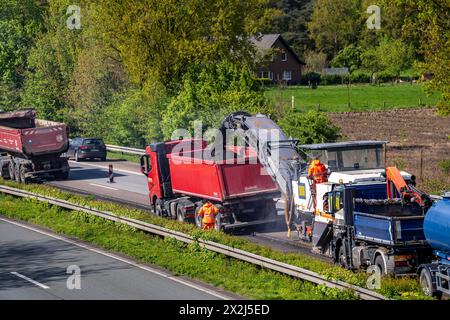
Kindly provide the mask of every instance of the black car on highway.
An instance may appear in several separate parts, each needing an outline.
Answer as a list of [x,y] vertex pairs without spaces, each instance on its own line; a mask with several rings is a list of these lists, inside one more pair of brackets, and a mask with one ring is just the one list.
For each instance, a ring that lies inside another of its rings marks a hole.
[[77,162],[83,159],[99,159],[106,162],[107,153],[106,146],[103,140],[98,138],[82,138],[78,137],[71,140],[70,143],[69,148],[66,154],[67,158],[74,158]]

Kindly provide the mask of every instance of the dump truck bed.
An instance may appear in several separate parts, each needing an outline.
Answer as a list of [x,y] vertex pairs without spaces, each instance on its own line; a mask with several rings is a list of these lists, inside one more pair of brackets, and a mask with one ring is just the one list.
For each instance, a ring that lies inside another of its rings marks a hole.
[[277,187],[265,170],[256,160],[249,157],[246,158],[247,163],[218,163],[212,160],[195,159],[189,155],[180,156],[171,153],[168,157],[173,191],[177,193],[224,202],[247,197],[266,195],[272,195],[279,192]]
[[68,147],[68,143],[67,128],[65,124],[51,121],[35,119],[35,113],[31,111],[20,111],[22,112],[0,113],[0,151],[9,153],[15,155],[24,155],[27,157],[35,157],[50,154],[64,153]]
[[392,246],[398,245],[421,244],[425,242],[425,237],[423,228],[424,216],[418,206],[406,205],[402,205],[401,202],[395,203],[391,203],[385,200],[368,200],[361,202],[355,202],[354,220],[355,238]]

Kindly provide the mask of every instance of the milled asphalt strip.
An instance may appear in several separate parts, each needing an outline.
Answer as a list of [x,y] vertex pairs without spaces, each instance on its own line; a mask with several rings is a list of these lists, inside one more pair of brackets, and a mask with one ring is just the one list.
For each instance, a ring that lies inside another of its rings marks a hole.
[[[74,162],[76,161],[69,160],[69,163],[80,165],[84,165],[98,168],[106,170],[110,169],[107,167],[93,164],[84,162],[81,164],[78,162]],[[114,171],[128,173],[128,174],[132,174],[142,176],[143,174],[141,173],[127,170],[119,169],[114,169]]]
[[[216,297],[223,300],[230,300],[234,298],[232,298],[209,289],[190,282],[186,280],[175,277],[161,272],[148,266],[143,265],[137,263],[133,261],[98,249],[61,236],[56,235],[22,224],[18,222],[7,219],[0,217],[0,221],[2,221],[39,233],[55,239],[60,240],[65,242],[93,252],[122,262],[152,273],[158,275],[162,277],[179,283],[192,288],[203,292]],[[29,280],[34,281],[28,278]]]
[[29,282],[43,289],[49,289],[51,288],[47,286],[36,281],[21,274],[17,272],[9,272],[12,274]]

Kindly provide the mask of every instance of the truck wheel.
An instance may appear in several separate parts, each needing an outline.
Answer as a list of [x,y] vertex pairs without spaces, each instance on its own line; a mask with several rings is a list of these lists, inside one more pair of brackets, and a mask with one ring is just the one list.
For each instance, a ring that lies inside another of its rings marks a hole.
[[163,212],[162,201],[159,199],[157,199],[155,203],[155,213],[156,215],[161,217],[163,216]]
[[381,274],[384,275],[386,273],[383,257],[379,254],[376,258],[374,262],[374,265],[379,267]]
[[0,176],[5,180],[9,180],[10,179],[9,170],[9,166],[5,166],[7,165],[3,166],[2,167],[0,172]]
[[221,215],[220,213],[216,216],[215,225],[215,230],[220,231],[222,230],[222,222]]
[[185,216],[181,206],[179,205],[177,208],[177,220],[181,222],[185,222]]
[[197,207],[195,211],[195,223],[196,227],[197,227],[201,229],[203,228],[203,227],[202,216],[201,218],[198,214],[198,210],[199,212],[200,207]]
[[25,176],[26,172],[27,174],[27,168],[22,165],[21,165],[19,170],[20,174],[20,179],[22,183],[26,184],[30,183],[30,179]]
[[20,168],[21,170],[21,165],[17,164],[16,166],[15,164],[15,180],[17,183],[21,183],[23,182],[21,178],[22,178],[21,175]]
[[424,267],[421,271],[419,280],[420,284],[421,287],[424,294],[431,297],[434,297],[440,300],[442,297],[442,293],[437,291],[434,287],[432,281],[432,277],[428,269]]
[[345,254],[344,245],[345,244],[341,244],[339,248],[338,255],[338,262],[340,266],[347,269],[348,267],[347,259]]
[[10,179],[13,181],[15,180],[15,165],[13,161],[11,160],[8,167]]

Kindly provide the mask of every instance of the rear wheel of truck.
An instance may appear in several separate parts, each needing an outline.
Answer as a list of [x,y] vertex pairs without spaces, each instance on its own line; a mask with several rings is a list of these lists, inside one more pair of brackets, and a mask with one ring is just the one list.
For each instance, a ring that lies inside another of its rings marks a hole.
[[30,183],[31,179],[26,177],[27,169],[25,166],[21,165],[19,168],[20,180],[22,183],[26,184]]
[[199,209],[200,211],[201,206],[197,206],[199,207],[196,207],[195,214],[195,223],[196,227],[200,228],[201,230],[203,226],[202,217],[201,218],[198,214]]
[[432,276],[430,272],[427,268],[423,268],[420,273],[420,275],[419,279],[420,285],[424,294],[431,297],[434,297],[440,300],[442,297],[442,293],[436,290],[433,285],[432,280]]
[[339,247],[338,254],[338,262],[340,266],[347,269],[348,267],[347,258],[345,254],[344,245],[345,244],[341,244]]
[[9,170],[9,166],[7,165],[3,165],[0,169],[0,175],[4,180],[8,180],[10,179]]
[[15,166],[14,161],[11,160],[8,167],[10,179],[14,181],[15,179]]
[[15,166],[15,181],[19,183],[22,183],[21,175],[20,171],[21,165],[17,164]]
[[374,265],[378,267],[382,275],[383,275],[387,272],[386,271],[384,263],[384,260],[380,253],[375,259],[374,264]]
[[185,216],[184,211],[180,205],[178,206],[177,207],[177,211],[176,209],[177,216],[177,220],[181,222],[185,222]]
[[163,216],[163,205],[161,200],[159,199],[158,198],[155,202],[155,209],[154,209],[156,217],[157,216]]

